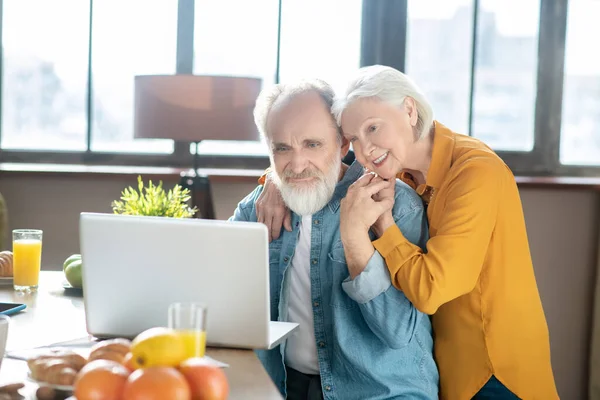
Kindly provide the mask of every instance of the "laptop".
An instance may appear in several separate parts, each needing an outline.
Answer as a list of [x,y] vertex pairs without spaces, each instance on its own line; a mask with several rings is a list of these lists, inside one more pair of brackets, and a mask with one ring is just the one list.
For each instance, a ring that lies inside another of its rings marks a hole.
[[199,302],[207,305],[207,342],[208,346],[254,349],[272,349],[282,342],[297,328],[299,324],[270,321],[269,267],[267,229],[261,223],[123,215],[95,213],[80,213],[80,246],[83,262],[83,292],[87,332],[98,338],[124,337],[131,338],[148,328],[168,325],[168,306],[174,302]]

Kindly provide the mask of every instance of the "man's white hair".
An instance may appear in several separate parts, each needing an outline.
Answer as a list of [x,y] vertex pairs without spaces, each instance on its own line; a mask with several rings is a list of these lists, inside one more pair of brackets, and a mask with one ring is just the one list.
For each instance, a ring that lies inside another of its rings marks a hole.
[[343,112],[352,102],[361,98],[369,98],[373,97],[396,107],[403,107],[405,98],[410,97],[415,101],[418,114],[418,119],[415,128],[415,132],[417,139],[423,138],[429,134],[434,119],[432,107],[417,85],[406,75],[394,68],[380,65],[374,65],[359,69],[357,74],[350,82],[344,95],[335,99],[332,111],[338,125],[340,125]]
[[[269,137],[267,130],[267,124],[268,116],[273,106],[278,99],[290,99],[299,95],[314,92],[320,96],[328,110],[331,110],[335,97],[335,93],[331,86],[322,80],[315,79],[303,80],[292,83],[281,83],[263,90],[258,96],[254,110],[254,119],[257,127],[261,135],[268,141]],[[338,139],[341,140],[342,135],[332,114],[332,124],[339,131]]]

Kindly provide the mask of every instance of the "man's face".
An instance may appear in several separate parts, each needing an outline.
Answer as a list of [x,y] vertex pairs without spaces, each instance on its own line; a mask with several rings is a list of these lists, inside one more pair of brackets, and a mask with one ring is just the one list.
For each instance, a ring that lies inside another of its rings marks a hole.
[[318,211],[328,203],[332,196],[340,176],[342,155],[348,151],[349,143],[339,138],[338,130],[327,106],[316,92],[309,92],[289,98],[279,99],[273,106],[267,120],[267,130],[269,137],[271,163],[274,170],[274,181],[279,188],[283,198],[289,208],[300,215],[308,215]]

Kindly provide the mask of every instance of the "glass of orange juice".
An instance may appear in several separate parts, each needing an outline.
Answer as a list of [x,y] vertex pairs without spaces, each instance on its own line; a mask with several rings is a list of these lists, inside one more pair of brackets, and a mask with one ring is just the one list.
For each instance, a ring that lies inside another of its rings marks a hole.
[[186,354],[188,358],[197,357],[203,357],[205,353],[206,343],[206,312],[207,308],[204,304],[191,302],[188,303],[182,302],[170,304],[168,312],[169,328],[174,329],[183,337],[186,349]]
[[15,229],[13,232],[13,286],[16,291],[25,292],[32,292],[37,290],[39,281],[39,275],[41,267],[42,239],[42,230],[26,229]]

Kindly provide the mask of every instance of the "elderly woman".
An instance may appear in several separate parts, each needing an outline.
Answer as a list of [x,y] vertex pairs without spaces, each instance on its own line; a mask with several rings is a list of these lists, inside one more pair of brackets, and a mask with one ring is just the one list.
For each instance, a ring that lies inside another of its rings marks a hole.
[[[353,184],[341,206],[341,233],[348,263],[362,263],[378,250],[385,258],[393,285],[403,291],[419,310],[432,315],[435,338],[435,356],[440,370],[441,398],[450,400],[477,399],[558,399],[551,364],[548,330],[533,270],[522,207],[516,182],[510,170],[492,150],[479,140],[456,133],[433,119],[432,108],[418,88],[407,76],[392,68],[379,66],[361,68],[332,110],[345,135],[352,143],[356,158],[369,172]],[[409,242],[397,227],[389,210],[380,204],[388,204],[394,190],[386,189],[373,196],[368,195],[370,188],[383,180],[390,180],[390,187],[396,177],[411,185],[427,204],[430,238],[424,251]],[[278,237],[284,215],[275,188],[267,180],[262,219]],[[372,242],[369,236],[370,229],[380,238]]]

